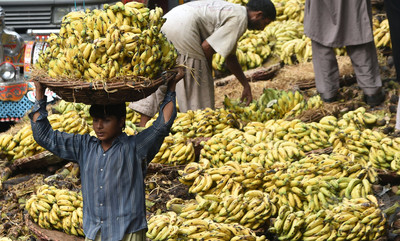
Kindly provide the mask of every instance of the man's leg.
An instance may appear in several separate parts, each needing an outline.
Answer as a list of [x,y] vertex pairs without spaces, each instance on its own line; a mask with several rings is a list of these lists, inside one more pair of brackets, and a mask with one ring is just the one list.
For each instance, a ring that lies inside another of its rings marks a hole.
[[140,230],[140,231],[133,233],[127,234],[123,237],[122,241],[146,241],[146,230]]
[[350,46],[346,47],[347,52],[351,59],[354,70],[359,87],[363,90],[366,102],[373,107],[380,104],[384,100],[384,96],[381,89],[382,85],[379,66],[376,49],[374,42],[373,41],[368,43],[360,45]]
[[315,81],[317,90],[320,94],[323,100],[327,102],[331,102],[336,100],[337,93],[339,89],[339,72],[338,65],[335,53],[333,48],[322,45],[317,42],[312,41],[313,65],[315,76]]

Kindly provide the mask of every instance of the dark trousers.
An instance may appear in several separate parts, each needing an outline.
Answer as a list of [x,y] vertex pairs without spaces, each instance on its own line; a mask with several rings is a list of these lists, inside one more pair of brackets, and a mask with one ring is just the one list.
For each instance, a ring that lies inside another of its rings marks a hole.
[[392,53],[398,81],[400,82],[400,1],[398,0],[386,0],[384,1],[385,11],[386,9],[387,16],[389,23],[390,31],[392,46]]

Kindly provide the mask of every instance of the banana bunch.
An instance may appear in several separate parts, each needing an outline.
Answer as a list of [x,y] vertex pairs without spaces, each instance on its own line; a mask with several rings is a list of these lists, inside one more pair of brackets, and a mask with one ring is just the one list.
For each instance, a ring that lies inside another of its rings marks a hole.
[[160,148],[159,152],[157,153],[152,161],[154,163],[170,164],[175,165],[180,165],[196,161],[195,160],[195,152],[193,142],[188,141],[182,134],[178,133],[177,134],[168,136],[165,138],[163,143]]
[[398,152],[396,152],[393,157],[393,159],[390,163],[391,169],[392,170],[398,173],[400,172],[400,156]]
[[178,179],[180,182],[186,185],[191,185],[198,176],[203,173],[204,169],[206,169],[210,168],[211,164],[210,163],[207,159],[202,159],[198,161],[200,162],[191,162],[187,164],[183,170],[178,170],[178,174],[181,176]]
[[369,153],[369,160],[373,167],[377,168],[386,169],[390,169],[397,172],[399,169],[399,163],[398,154],[400,146],[399,147],[400,139],[398,138],[393,138],[385,137],[380,140],[379,144],[371,147]]
[[25,207],[29,214],[35,222],[39,224],[40,227],[48,229],[55,229],[62,230],[67,233],[78,236],[84,236],[83,229],[83,200],[81,194],[76,192],[64,189],[58,189],[54,186],[42,185],[37,190],[36,194],[32,195],[30,199],[26,203]]
[[294,211],[293,208],[286,205],[282,205],[278,211],[278,215],[273,224],[269,229],[270,232],[278,235],[279,240],[294,240],[292,241],[300,240],[303,236],[303,230],[308,220],[313,221],[309,218],[308,214],[303,211]]
[[365,240],[377,240],[385,234],[385,227],[386,219],[379,207],[376,198],[370,194],[366,198],[344,199],[342,203],[330,210],[326,210],[327,212],[326,219],[332,219],[332,223],[337,231],[336,234],[336,240],[352,240],[356,239]]
[[164,22],[163,11],[160,7],[150,10],[143,3],[135,2],[130,2],[124,5],[121,1],[111,5],[105,4],[103,9],[86,10],[86,12],[71,12],[64,16],[61,25],[59,35],[51,35],[47,42],[50,46],[40,54],[37,67],[47,70],[50,77],[56,78],[61,76],[88,81],[106,81],[121,76],[141,76],[151,78],[155,77],[162,71],[174,67],[177,54],[176,50],[160,31]]
[[303,38],[304,32],[304,27],[302,23],[297,21],[291,20],[285,20],[283,21],[276,21],[271,23],[265,27],[264,31],[268,40],[268,42],[272,50],[272,54],[277,56],[281,56],[282,47],[285,42],[295,39],[299,39]]
[[260,163],[239,163],[235,161],[230,161],[219,167],[212,167],[210,160],[201,157],[199,163],[189,163],[183,170],[177,171],[180,176],[178,180],[184,184],[190,186],[189,193],[208,194],[215,194],[228,193],[238,195],[245,190],[259,189],[262,184],[263,172],[267,171]]
[[[53,106],[54,111],[58,114],[62,114],[72,110],[78,111],[82,116],[89,116],[88,111],[90,110],[88,110],[90,106],[84,105],[86,104],[80,103],[68,102],[64,100],[60,100],[57,104]],[[84,112],[81,112],[82,111]],[[85,114],[86,113],[88,114]]]
[[[238,162],[247,162],[251,161],[254,156],[247,156],[247,154],[254,153],[251,148],[241,142],[244,140],[241,138],[237,138],[233,139],[229,137],[226,137],[223,135],[229,132],[227,130],[215,135],[208,140],[201,143],[203,147],[200,153],[200,158],[204,158],[211,162],[213,167],[218,167],[223,165],[227,162],[231,160]],[[228,129],[233,130],[234,129]]]
[[340,200],[336,195],[336,191],[332,186],[331,181],[336,177],[328,177],[330,176],[323,177],[319,176],[315,178],[306,178],[301,175],[295,175],[288,173],[283,169],[276,169],[269,175],[265,175],[263,187],[265,192],[269,193],[272,195],[277,195],[278,199],[277,205],[280,207],[284,205],[288,205],[296,210],[302,210],[317,211],[324,207],[326,207]]
[[136,128],[135,124],[134,124],[130,121],[126,121],[125,128],[124,127],[123,132],[127,134],[128,135],[136,135],[138,132]]
[[0,142],[1,150],[13,160],[32,156],[39,153],[45,150],[35,142],[32,132],[30,124],[26,124],[14,135],[8,133],[0,135]]
[[364,166],[363,163],[354,158],[354,156],[350,155],[344,155],[337,153],[333,152],[329,155],[325,154],[318,155],[312,154],[302,159],[297,162],[293,162],[287,170],[288,173],[293,175],[297,174],[301,174],[304,178],[313,178],[319,176],[325,176],[346,177],[364,179],[368,179],[371,183],[375,183],[377,178],[377,174],[373,169],[368,166]]
[[[284,138],[284,139],[298,144],[300,149],[305,152],[313,151],[314,150],[323,149],[331,146],[331,143],[329,141],[331,130],[335,128],[335,126],[328,125],[316,122],[307,123],[299,122],[292,127],[288,129],[288,134]],[[332,119],[336,118],[332,116]]]
[[131,123],[135,124],[139,123],[141,118],[141,114],[128,107],[129,103],[125,103],[127,104],[126,113],[126,120],[131,122]]
[[194,130],[192,132],[191,128],[196,114],[201,112],[190,110],[189,109],[186,113],[178,112],[173,124],[171,128],[171,132],[174,133],[185,133],[189,139],[190,138],[195,137],[196,134]]
[[323,101],[321,99],[320,95],[316,95],[311,97],[307,100],[307,105],[308,109],[317,109],[321,107],[323,107]]
[[[257,144],[252,148],[255,149],[260,153],[258,158],[260,161],[265,160],[261,163],[267,167],[271,167],[278,162],[286,165],[290,165],[290,163],[294,162],[301,159],[305,157],[305,153],[299,147],[299,145],[293,142],[289,141],[281,140],[277,141]],[[258,160],[253,160],[254,162]]]
[[91,132],[91,128],[90,127],[87,123],[84,118],[81,117],[79,113],[75,110],[72,110],[65,112],[62,114],[53,114],[48,116],[48,119],[53,129],[55,130],[76,134],[82,134],[80,135],[86,134]]
[[276,103],[271,107],[275,110],[277,119],[278,118],[283,118],[298,114],[300,114],[305,105],[305,101],[303,101],[303,96],[297,91],[293,92],[291,91],[285,92],[287,91],[281,91],[281,94]]
[[12,143],[13,137],[13,135],[8,133],[4,133],[0,135],[0,151],[6,153],[10,152],[15,147],[16,143]]
[[[171,128],[171,133],[182,133],[185,137],[189,138],[200,137],[210,137],[217,133],[221,133],[225,128],[232,127],[236,127],[240,128],[240,124],[237,120],[236,115],[228,110],[221,108],[213,110],[209,108],[198,110],[190,110],[185,113],[178,113],[177,117],[174,122],[173,126]],[[145,126],[150,126],[151,122],[149,121]],[[153,121],[155,120],[153,117]]]
[[33,137],[32,130],[30,124],[26,124],[22,129],[21,128],[13,138],[13,145],[8,146],[8,148],[15,147],[8,153],[12,155],[14,160],[16,159],[29,157],[39,153],[45,150],[45,149],[37,144]]
[[388,19],[384,19],[383,21],[379,23],[379,26],[375,26],[373,31],[374,39],[375,44],[377,48],[381,48],[390,47],[390,49],[392,45],[391,41],[389,25]]
[[229,97],[225,96],[223,103],[224,104],[224,108],[228,110],[230,112],[235,114],[240,120],[245,121],[256,121],[261,122],[266,121],[272,119],[275,115],[275,111],[271,108],[267,108],[263,109],[254,99],[250,104],[249,106],[245,106],[240,100],[241,99],[230,99]]
[[[243,70],[251,69],[262,66],[263,62],[271,55],[271,48],[268,44],[268,37],[264,31],[247,30],[239,39],[237,45],[236,54],[238,61],[241,66]],[[224,71],[226,70],[224,66],[225,60],[226,59],[217,53],[213,57],[212,62],[212,66],[214,70]]]
[[346,177],[342,177],[338,179],[339,189],[340,187],[339,196],[339,197],[344,198],[350,199],[359,198],[364,198],[371,194],[372,194],[372,187],[370,182],[366,178],[362,179],[356,178]]
[[281,48],[280,59],[286,64],[290,65],[294,64],[293,57],[296,57],[296,60],[300,63],[308,62],[312,57],[312,54],[311,39],[303,35],[303,37],[301,38],[290,40],[284,43],[283,44]]
[[[288,134],[288,129],[293,126],[298,122],[300,122],[300,120],[289,121],[281,119],[271,119],[264,123],[255,121],[249,122],[243,127],[243,131],[244,131],[243,135],[248,143],[252,145],[261,144],[261,142],[266,143],[276,141],[283,140],[284,136]],[[241,135],[236,135],[239,136]]]
[[[245,59],[248,64],[243,66],[249,68],[259,67],[271,54],[271,49],[268,43],[268,38],[267,34],[263,31],[253,30],[248,30],[239,38],[238,43],[237,50],[241,50],[243,53],[237,52],[239,63],[243,63]],[[241,53],[245,54],[252,53],[259,56],[261,59],[261,63],[257,56],[251,57],[253,56],[246,56],[246,60]],[[250,62],[249,60],[250,57]]]
[[278,206],[287,205],[297,211],[301,210],[306,211],[318,211],[324,208],[328,208],[344,198],[355,198],[364,197],[372,193],[371,184],[368,180],[366,174],[359,176],[361,166],[350,162],[341,164],[341,167],[336,168],[332,167],[339,164],[337,160],[347,159],[343,156],[334,156],[333,157],[338,159],[328,158],[324,159],[314,156],[291,164],[290,167],[281,167],[272,169],[265,174],[263,180],[263,188],[265,192],[278,197]]
[[344,114],[338,124],[341,129],[343,129],[349,126],[355,126],[355,128],[362,130],[366,128],[368,128],[373,127],[376,123],[378,119],[379,118],[375,115],[371,113],[366,112],[366,110],[364,107],[360,107],[354,111],[350,111]]
[[313,97],[308,100],[310,100],[310,104],[305,100],[303,95],[298,91],[293,92],[273,89],[271,88],[263,89],[263,92],[258,100],[254,100],[249,106],[245,106],[238,100],[229,99],[226,95],[223,102],[225,108],[234,113],[243,121],[252,121],[265,122],[272,119],[285,119],[290,117],[294,117],[300,114],[305,110],[318,107],[322,104],[322,101]]
[[[333,151],[339,153],[346,155],[352,154],[357,159],[362,162],[363,165],[367,166],[369,161],[369,156],[371,147],[376,147],[380,148],[380,143],[372,133],[377,133],[378,139],[380,135],[376,130],[372,132],[369,128],[364,131],[360,131],[353,128],[347,128],[332,134],[330,138],[330,142],[332,143]],[[370,139],[369,140],[369,135],[372,135]]]
[[302,23],[304,18],[304,9],[305,1],[303,0],[275,0],[271,1],[273,2],[276,8],[277,17],[277,21],[282,21],[290,19]]
[[[264,127],[264,123],[255,122],[251,122],[243,128],[245,132],[232,128],[226,129],[221,133],[215,135],[208,140],[201,143],[204,146],[200,152],[200,158],[207,159],[213,167],[219,167],[224,166],[227,162],[232,161],[239,163],[252,163],[261,165],[263,167],[269,167],[279,161],[283,163],[301,159],[304,155],[302,151],[298,149],[298,145],[293,142],[280,140],[275,138],[275,133]],[[283,120],[277,120],[276,123],[281,123]],[[255,124],[259,125],[259,127],[250,126]],[[284,131],[280,131],[280,133],[284,133]]]
[[179,240],[225,240],[236,241],[240,240],[259,241],[265,241],[267,240],[265,236],[257,236],[252,230],[241,225],[236,223],[233,224],[221,223],[216,222],[209,219],[193,218],[195,219],[184,220],[178,232]]
[[331,209],[323,209],[315,213],[311,213],[302,211],[296,211],[287,205],[281,206],[278,212],[278,216],[270,229],[270,231],[278,235],[278,240],[369,240],[376,240],[384,234],[385,230],[385,225],[386,219],[376,203],[374,196],[369,195],[368,198],[346,199],[336,205]]
[[247,228],[255,230],[269,220],[270,217],[276,214],[277,208],[275,204],[276,200],[271,200],[269,195],[258,190],[251,190],[239,195],[225,195],[207,194],[203,196],[199,195],[196,195],[196,201],[188,203],[182,208],[182,212],[178,215],[187,220],[191,220],[197,218],[203,219],[206,218],[218,223],[237,223],[242,225]]
[[163,214],[155,215],[148,220],[148,230],[146,236],[152,240],[177,240],[178,236],[178,231],[182,225],[183,219],[174,212],[170,211]]
[[284,12],[283,10],[283,15],[279,16],[282,18],[286,15],[288,19],[303,23],[304,17],[304,10],[305,0],[290,0],[286,2]]

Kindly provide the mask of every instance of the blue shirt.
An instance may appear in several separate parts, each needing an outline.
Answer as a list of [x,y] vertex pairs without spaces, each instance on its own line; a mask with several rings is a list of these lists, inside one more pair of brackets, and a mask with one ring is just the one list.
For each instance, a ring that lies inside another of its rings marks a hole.
[[[145,201],[145,189],[144,180],[148,163],[152,160],[158,151],[164,139],[168,134],[176,116],[175,92],[167,92],[160,109],[159,116],[153,125],[134,136],[127,136],[124,132],[113,141],[111,148],[104,152],[100,142],[97,138],[89,135],[70,134],[53,130],[47,118],[46,98],[36,102],[30,117],[34,139],[41,146],[62,158],[76,161],[80,167],[83,202],[83,227],[86,237],[94,240],[97,233],[101,228],[101,237],[102,241],[115,240],[121,240],[125,234],[136,232],[147,228]],[[163,107],[172,100],[174,107],[173,114],[168,122],[164,124]],[[32,121],[33,114],[39,110],[40,115],[37,119],[36,123]]]

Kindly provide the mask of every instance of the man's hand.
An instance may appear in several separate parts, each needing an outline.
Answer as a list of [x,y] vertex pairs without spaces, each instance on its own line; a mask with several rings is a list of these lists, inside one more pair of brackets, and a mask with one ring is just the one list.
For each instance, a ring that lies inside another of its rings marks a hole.
[[245,85],[242,93],[241,100],[243,102],[245,101],[246,102],[246,106],[247,106],[251,103],[253,99],[250,85],[248,84],[246,85]]
[[34,81],[35,91],[35,96],[37,100],[39,100],[43,99],[45,94],[45,90],[46,88],[42,86],[43,85],[39,82],[38,81]]
[[241,100],[242,101],[246,101],[246,105],[249,105],[253,99],[251,89],[248,78],[246,78],[245,74],[244,74],[241,66],[239,63],[237,58],[235,54],[230,54],[226,59],[227,68],[231,71],[239,81],[243,87],[244,88],[242,93]]
[[176,72],[176,74],[174,78],[168,82],[168,90],[174,92],[175,90],[176,85],[184,76],[186,71],[184,67],[179,67],[172,71]]

